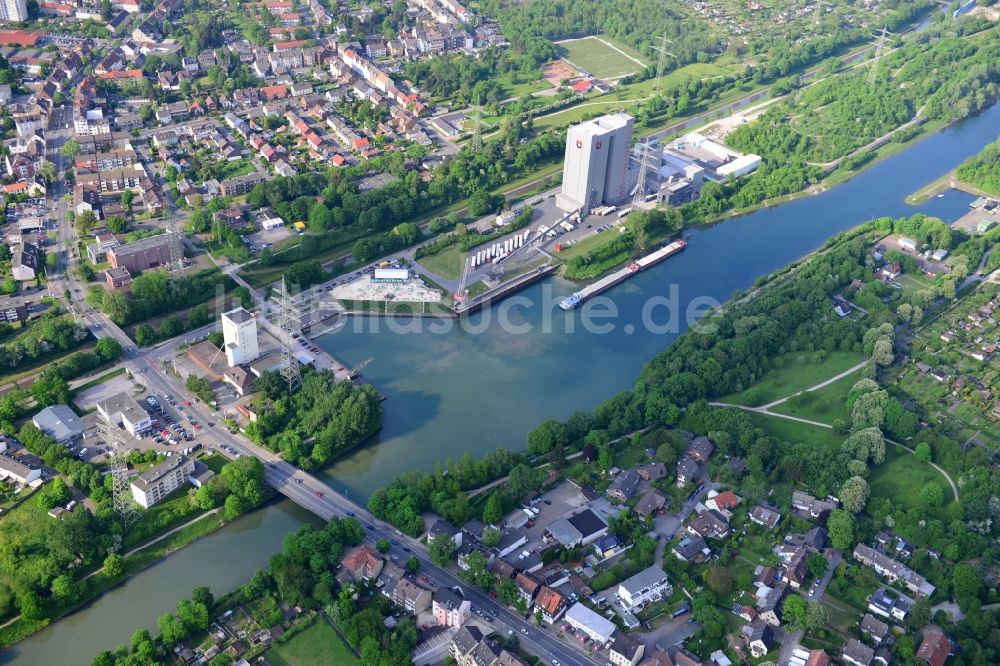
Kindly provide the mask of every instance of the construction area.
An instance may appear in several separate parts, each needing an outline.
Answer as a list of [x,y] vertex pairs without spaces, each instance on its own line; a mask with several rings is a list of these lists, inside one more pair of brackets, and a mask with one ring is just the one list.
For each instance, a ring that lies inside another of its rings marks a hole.
[[[369,275],[365,274],[351,281],[331,287],[327,293],[328,297],[343,301],[361,301],[365,302],[380,301],[427,303],[439,303],[443,297],[440,291],[427,285],[419,276],[404,269],[387,269],[395,272],[391,273],[378,269]],[[384,273],[387,277],[381,278]]]

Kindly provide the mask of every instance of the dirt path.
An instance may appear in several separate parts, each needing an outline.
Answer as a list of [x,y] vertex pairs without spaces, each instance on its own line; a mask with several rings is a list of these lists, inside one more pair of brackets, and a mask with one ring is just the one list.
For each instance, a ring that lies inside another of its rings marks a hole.
[[[805,392],[811,392],[822,388],[864,367],[869,362],[866,360],[851,368],[813,386],[762,406],[756,407],[751,407],[730,403],[712,402],[708,404],[719,407],[737,408],[746,411],[794,421],[828,429],[832,429],[833,425],[799,417],[770,411],[770,408],[783,403],[795,395]],[[958,487],[947,471],[935,463],[929,461],[928,464],[939,472],[947,481],[951,489],[955,501],[959,501],[960,497]],[[906,445],[884,437],[886,442],[895,446],[899,446],[913,454],[914,450]]]
[[837,375],[806,389],[784,397],[770,403],[764,405],[759,408],[765,411],[769,409],[785,402],[791,398],[802,393],[811,392],[821,389],[859,370],[868,364],[868,360],[865,360],[853,367]]

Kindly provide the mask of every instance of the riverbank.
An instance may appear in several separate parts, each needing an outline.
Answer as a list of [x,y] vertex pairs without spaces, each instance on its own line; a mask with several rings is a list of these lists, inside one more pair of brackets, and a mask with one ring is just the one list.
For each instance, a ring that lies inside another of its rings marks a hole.
[[[17,616],[0,625],[0,651],[27,638],[51,624],[62,620],[84,609],[97,601],[106,594],[122,586],[130,579],[146,569],[159,563],[166,558],[230,523],[223,518],[220,507],[204,512],[186,522],[150,539],[144,543],[132,548],[123,555],[121,571],[118,575],[107,575],[103,566],[95,569],[76,581],[77,591],[73,598],[57,609],[50,618],[34,621]],[[264,507],[278,495],[271,491],[259,509]]]

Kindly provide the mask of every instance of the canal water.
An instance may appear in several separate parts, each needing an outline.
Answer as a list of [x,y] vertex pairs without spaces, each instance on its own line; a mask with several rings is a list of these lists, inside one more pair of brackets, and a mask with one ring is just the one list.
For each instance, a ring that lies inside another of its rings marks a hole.
[[[758,276],[771,272],[817,248],[826,238],[875,216],[902,216],[921,212],[951,221],[965,212],[971,197],[954,191],[914,208],[903,203],[904,197],[954,167],[998,136],[1000,105],[927,138],[830,191],[691,232],[686,250],[570,313],[557,309],[557,300],[578,287],[560,278],[539,283],[445,333],[433,331],[442,324],[421,320],[422,332],[392,331],[385,320],[357,320],[318,342],[351,365],[374,356],[364,375],[387,396],[383,429],[373,441],[326,470],[323,477],[332,487],[363,503],[370,491],[408,470],[427,470],[446,458],[458,459],[466,450],[478,455],[499,446],[523,449],[527,432],[545,418],[565,418],[575,410],[586,410],[631,385],[644,363],[668,345],[689,323],[689,306],[724,301],[736,291],[750,287]],[[243,518],[165,559],[79,612],[0,654],[0,663],[87,665],[98,651],[126,642],[137,627],[155,628],[155,619],[197,586],[208,585],[217,595],[232,589],[268,563],[286,533],[316,519],[286,500]],[[614,307],[616,316],[598,316]]]

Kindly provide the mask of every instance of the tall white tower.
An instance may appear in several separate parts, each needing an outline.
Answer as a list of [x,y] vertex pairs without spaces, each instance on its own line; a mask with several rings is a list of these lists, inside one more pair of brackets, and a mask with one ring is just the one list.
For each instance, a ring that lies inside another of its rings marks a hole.
[[25,21],[29,18],[25,0],[0,0],[0,20],[15,21]]
[[256,320],[243,306],[222,314],[222,324],[224,339],[224,346],[228,363],[230,367],[254,361],[259,357]]
[[634,119],[626,114],[615,114],[603,116],[568,128],[561,193],[557,197],[557,205],[566,212],[582,209],[587,214],[591,208],[607,203],[616,204],[626,199],[629,191],[628,180],[629,153],[632,137]]

